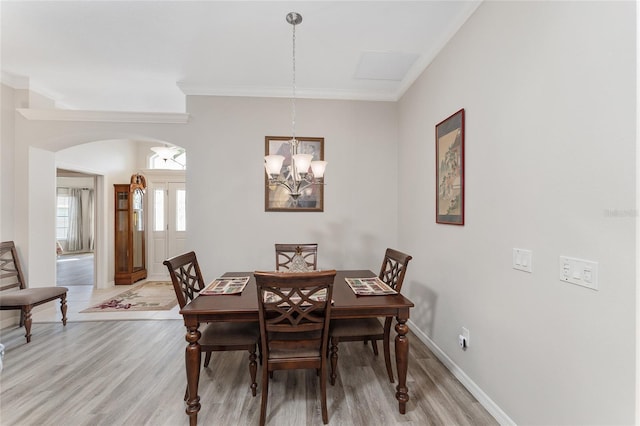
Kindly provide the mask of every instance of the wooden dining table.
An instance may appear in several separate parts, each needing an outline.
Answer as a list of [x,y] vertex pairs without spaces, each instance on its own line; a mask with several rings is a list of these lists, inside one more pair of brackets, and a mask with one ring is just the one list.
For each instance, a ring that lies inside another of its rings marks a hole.
[[[223,277],[242,276],[249,276],[250,279],[242,293],[229,295],[200,295],[187,304],[179,311],[183,316],[186,329],[186,339],[185,362],[189,396],[186,402],[186,413],[189,417],[191,426],[197,425],[197,416],[201,406],[198,390],[201,360],[201,354],[199,342],[201,335],[199,328],[200,323],[240,321],[259,321],[255,279],[252,272],[227,272]],[[334,282],[331,319],[339,319],[395,316],[396,320],[395,354],[398,379],[395,396],[398,401],[400,414],[405,414],[406,404],[409,400],[408,390],[406,383],[408,364],[409,341],[407,334],[409,329],[406,323],[409,318],[409,311],[415,304],[400,294],[392,295],[357,296],[346,283],[345,278],[361,278],[377,276],[370,270],[343,270],[337,272]]]

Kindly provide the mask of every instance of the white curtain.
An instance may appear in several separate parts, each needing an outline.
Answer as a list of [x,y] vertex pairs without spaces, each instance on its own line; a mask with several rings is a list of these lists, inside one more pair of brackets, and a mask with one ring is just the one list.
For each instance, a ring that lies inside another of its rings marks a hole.
[[83,227],[82,204],[82,188],[69,188],[69,223],[67,235],[67,250],[71,252],[81,251],[83,244]]
[[94,251],[94,237],[93,233],[94,225],[94,190],[85,188],[69,188],[69,224],[67,236],[67,250],[71,252],[90,251]]
[[84,233],[85,237],[83,240],[83,246],[85,251],[94,251],[95,246],[94,243],[94,223],[95,219],[94,198],[94,189],[88,189],[83,192],[82,201],[83,199],[84,225]]

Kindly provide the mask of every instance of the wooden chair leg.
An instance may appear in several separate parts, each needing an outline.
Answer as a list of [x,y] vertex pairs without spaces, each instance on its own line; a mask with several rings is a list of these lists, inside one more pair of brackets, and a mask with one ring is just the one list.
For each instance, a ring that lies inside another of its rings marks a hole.
[[260,426],[264,426],[266,419],[266,413],[268,393],[269,375],[268,369],[266,366],[267,363],[265,361],[265,366],[263,367],[262,382],[262,388],[260,416]]
[[60,300],[61,306],[60,306],[62,317],[63,326],[66,326],[67,320],[66,314],[67,314],[66,294],[65,292],[61,297],[61,302]]
[[24,319],[25,335],[28,344],[31,340],[31,331],[32,321],[31,310],[31,306],[25,306],[22,310],[22,314]]
[[377,340],[373,339],[371,339],[371,343],[373,351],[375,356],[378,356],[379,354],[377,344]]
[[208,367],[212,356],[212,351],[207,351],[205,355],[204,366],[206,368]]
[[331,363],[330,380],[331,385],[334,386],[335,384],[335,380],[337,376],[336,372],[338,355],[338,340],[332,337],[331,340],[331,352],[330,359]]
[[256,378],[257,370],[257,364],[256,360],[257,358],[255,345],[249,352],[249,367],[251,379],[251,386],[252,396],[254,397],[256,396],[257,388]]
[[321,398],[322,418],[324,424],[328,424],[328,415],[326,395],[327,391],[326,386],[326,374],[324,366],[327,362],[323,360],[323,364],[322,373],[320,376],[321,394]]

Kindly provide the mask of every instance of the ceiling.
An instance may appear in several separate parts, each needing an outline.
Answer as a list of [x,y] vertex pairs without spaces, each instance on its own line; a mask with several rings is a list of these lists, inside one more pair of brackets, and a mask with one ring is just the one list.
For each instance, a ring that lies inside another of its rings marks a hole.
[[260,96],[291,97],[293,92],[292,27],[285,19],[288,12],[295,11],[303,15],[303,22],[296,27],[296,97],[305,98],[396,101],[475,10],[481,1],[305,1],[282,2],[260,1],[8,1],[0,2],[2,82],[16,88],[29,88],[55,100],[58,108],[110,111],[185,112],[185,95]]

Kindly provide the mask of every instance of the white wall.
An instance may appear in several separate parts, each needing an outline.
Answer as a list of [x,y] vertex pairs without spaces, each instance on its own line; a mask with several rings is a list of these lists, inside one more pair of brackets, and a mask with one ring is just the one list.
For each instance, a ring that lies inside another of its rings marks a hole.
[[396,181],[397,133],[396,107],[393,103],[296,100],[298,136],[325,138],[325,158],[327,162],[324,213],[264,212],[264,136],[286,136],[291,134],[291,102],[286,99],[199,97],[192,96],[187,99],[188,112],[192,114],[184,146],[187,152],[188,249],[196,249],[205,277],[212,278],[228,270],[243,271],[274,268],[273,244],[277,242],[319,242],[319,268],[360,268],[376,270],[381,262],[385,247],[396,245],[397,225]]
[[14,239],[13,228],[14,216],[13,212],[14,182],[14,148],[15,130],[14,121],[15,107],[14,90],[4,84],[0,84],[1,120],[0,125],[0,193],[2,194],[0,205],[0,241],[6,241]]
[[[617,216],[613,211],[633,211],[635,205],[635,70],[635,7],[633,2],[484,2],[400,102],[399,206],[401,204],[399,244],[414,255],[410,281],[403,289],[416,305],[411,315],[415,325],[473,385],[477,385],[514,423],[526,425],[628,425],[634,423],[635,394],[635,344],[638,334],[635,313],[635,264],[638,260],[634,242],[637,220],[634,214]],[[466,109],[466,218],[464,227],[435,224],[434,125],[462,107]],[[599,261],[599,292],[559,281],[559,255]],[[533,250],[533,274],[511,269],[513,247]],[[456,338],[464,325],[471,333],[469,350],[459,350]]]

